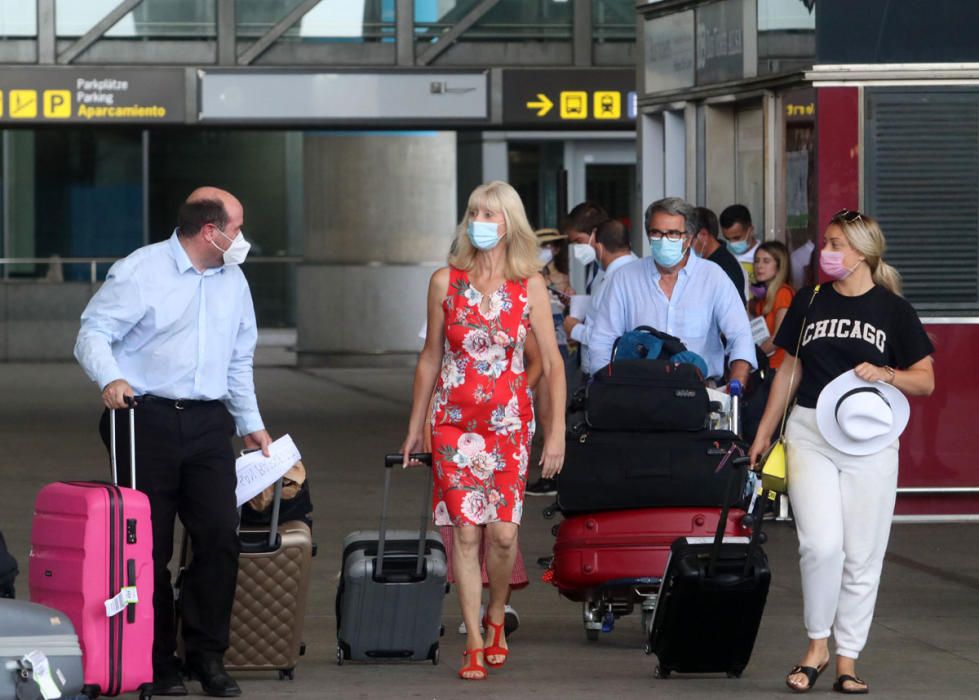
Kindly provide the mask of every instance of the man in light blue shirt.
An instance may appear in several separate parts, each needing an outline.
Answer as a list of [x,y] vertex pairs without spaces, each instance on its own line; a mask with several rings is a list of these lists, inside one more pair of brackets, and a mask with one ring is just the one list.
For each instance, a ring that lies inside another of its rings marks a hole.
[[[242,235],[243,207],[230,193],[214,188],[200,188],[191,194],[178,212],[178,227],[167,241],[143,247],[113,265],[104,283],[83,312],[74,354],[89,377],[99,385],[106,409],[124,408],[127,401],[135,401],[137,486],[148,495],[152,511],[154,574],[154,695],[187,695],[176,658],[175,613],[168,565],[173,552],[173,521],[178,514],[190,536],[194,555],[181,587],[181,616],[188,668],[209,695],[225,697],[240,695],[240,688],[224,669],[223,656],[228,647],[231,611],[236,587],[238,551],[235,455],[231,439],[236,431],[248,448],[259,448],[267,455],[271,440],[260,415],[254,389],[252,365],[257,329],[251,293],[240,267],[250,247]],[[119,419],[118,455],[128,454],[128,421]],[[108,448],[109,412],[105,411],[100,428]],[[120,468],[120,483],[128,484],[128,470]]]
[[570,315],[565,318],[564,323],[565,330],[571,338],[580,344],[581,364],[583,368],[589,366],[589,350],[591,333],[595,326],[598,313],[611,279],[623,267],[639,259],[630,250],[629,233],[623,224],[616,220],[608,220],[598,227],[595,237],[595,245],[597,260],[604,274],[601,280],[597,280],[592,289],[591,302],[583,320]]
[[[624,333],[641,325],[647,325],[680,338],[690,350],[700,355],[706,360],[711,378],[721,378],[724,373],[725,353],[730,357],[730,378],[739,380],[744,386],[755,359],[755,351],[749,320],[743,303],[724,271],[717,265],[690,255],[692,237],[697,233],[694,208],[680,198],[667,198],[653,203],[647,208],[644,220],[652,256],[620,270],[607,286],[590,337],[588,372],[594,373],[609,363],[614,341]],[[722,342],[721,334],[727,338],[727,349]]]

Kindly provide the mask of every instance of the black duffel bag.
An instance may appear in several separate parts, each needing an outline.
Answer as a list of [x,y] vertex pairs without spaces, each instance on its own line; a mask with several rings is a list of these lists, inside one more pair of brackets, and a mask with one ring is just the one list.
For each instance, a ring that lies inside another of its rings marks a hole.
[[[564,465],[558,479],[558,504],[564,514],[657,507],[721,508],[730,498],[728,488],[728,470],[720,464],[733,445],[736,455],[747,451],[747,445],[733,433],[726,431],[674,432],[647,433],[592,431],[583,425],[568,434]],[[744,494],[747,470],[738,470],[738,493]]]
[[583,408],[587,427],[599,430],[632,431],[648,431],[701,430],[706,427],[710,409],[709,400],[702,375],[694,365],[663,360],[619,360],[598,371],[586,388]]

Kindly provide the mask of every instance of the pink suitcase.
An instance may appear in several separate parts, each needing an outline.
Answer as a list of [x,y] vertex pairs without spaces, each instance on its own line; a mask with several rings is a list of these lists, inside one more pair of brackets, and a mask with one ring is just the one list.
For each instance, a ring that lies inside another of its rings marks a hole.
[[[65,612],[73,624],[82,646],[85,688],[90,697],[140,691],[141,699],[152,696],[153,588],[152,532],[149,500],[142,492],[118,486],[114,410],[110,418],[113,482],[57,482],[43,487],[36,498],[31,540],[29,583],[31,601]],[[135,485],[134,410],[129,409],[131,483]]]

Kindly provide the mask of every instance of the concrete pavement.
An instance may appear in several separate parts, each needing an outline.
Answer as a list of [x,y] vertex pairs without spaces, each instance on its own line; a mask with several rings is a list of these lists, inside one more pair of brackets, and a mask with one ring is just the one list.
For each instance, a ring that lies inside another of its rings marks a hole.
[[[300,662],[294,682],[279,682],[273,675],[241,674],[241,684],[248,698],[593,698],[649,698],[786,697],[783,677],[805,647],[795,535],[789,524],[769,527],[773,586],[752,661],[739,681],[720,677],[653,679],[655,657],[644,656],[638,614],[621,619],[614,632],[591,644],[584,639],[579,606],[560,598],[551,586],[541,583],[535,559],[550,550],[552,524],[538,515],[548,499],[530,499],[520,537],[533,584],[513,597],[523,623],[513,638],[511,661],[484,683],[464,683],[455,678],[464,639],[454,633],[460,620],[454,596],[446,598],[441,665],[336,665],[333,605],[342,537],[350,530],[375,527],[380,502],[381,456],[401,444],[409,406],[411,371],[402,369],[352,370],[299,370],[288,367],[262,367],[256,373],[262,411],[273,435],[290,432],[300,447],[310,473],[319,556],[315,559],[306,632],[309,654]],[[857,667],[877,698],[976,698],[979,692],[979,524],[962,525],[895,525],[870,642]],[[109,467],[95,430],[100,410],[97,390],[73,364],[2,364],[0,378],[7,399],[0,406],[0,443],[3,447],[0,526],[22,567],[17,593],[26,599],[30,520],[34,495],[45,482],[62,479],[106,478]],[[397,473],[393,515],[406,526],[414,525],[422,474]],[[829,694],[833,677],[827,671],[813,694]],[[192,693],[199,693],[199,684],[189,683]]]

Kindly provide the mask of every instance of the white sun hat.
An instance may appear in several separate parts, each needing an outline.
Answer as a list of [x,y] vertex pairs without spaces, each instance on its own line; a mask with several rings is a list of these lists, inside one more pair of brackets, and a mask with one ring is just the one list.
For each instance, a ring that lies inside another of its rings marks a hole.
[[899,389],[885,382],[868,382],[857,377],[854,370],[842,374],[824,387],[817,400],[817,424],[824,439],[833,447],[844,453],[860,456],[873,454],[892,444],[901,434],[909,421],[910,407],[907,398]]

